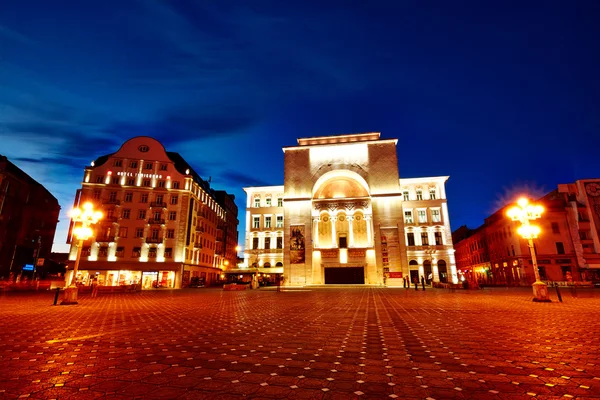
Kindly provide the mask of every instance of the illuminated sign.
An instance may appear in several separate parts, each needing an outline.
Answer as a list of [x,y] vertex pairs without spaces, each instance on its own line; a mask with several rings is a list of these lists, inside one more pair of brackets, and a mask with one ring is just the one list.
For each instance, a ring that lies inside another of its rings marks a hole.
[[132,172],[119,171],[116,175],[123,176],[133,177],[133,176],[145,178],[151,178],[162,179],[162,175],[156,174],[135,173],[134,173]]
[[34,268],[33,264],[25,264],[23,268],[23,271],[33,271],[34,269]]

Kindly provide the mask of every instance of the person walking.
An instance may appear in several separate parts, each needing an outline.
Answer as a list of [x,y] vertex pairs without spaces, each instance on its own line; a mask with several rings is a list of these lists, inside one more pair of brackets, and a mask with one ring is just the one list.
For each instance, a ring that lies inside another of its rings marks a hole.
[[406,277],[403,277],[403,286],[406,290],[407,286]]
[[425,280],[424,276],[421,276],[421,278],[422,290],[425,291]]
[[91,297],[96,297],[98,293],[98,283],[97,279],[93,279],[92,284],[92,290]]
[[414,280],[415,290],[418,291],[418,282],[419,284],[418,276],[414,278]]

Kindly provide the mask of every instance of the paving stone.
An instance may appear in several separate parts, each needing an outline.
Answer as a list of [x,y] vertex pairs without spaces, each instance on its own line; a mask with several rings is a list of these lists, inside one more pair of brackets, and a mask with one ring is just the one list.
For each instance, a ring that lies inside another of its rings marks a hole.
[[418,398],[443,399],[598,398],[600,394],[600,326],[597,322],[600,291],[582,298],[566,298],[564,303],[539,304],[531,302],[531,289],[486,289],[481,291],[411,290],[367,288],[290,289],[280,293],[267,289],[229,293],[217,289],[144,291],[139,294],[105,294],[94,299],[82,295],[77,306],[49,306],[53,293],[9,293],[0,299],[0,395],[9,398],[62,398],[233,399],[237,398],[344,399]]

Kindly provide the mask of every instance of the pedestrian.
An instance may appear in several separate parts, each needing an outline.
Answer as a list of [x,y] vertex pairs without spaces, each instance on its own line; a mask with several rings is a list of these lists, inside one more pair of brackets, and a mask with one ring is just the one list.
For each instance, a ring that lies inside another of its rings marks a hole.
[[98,284],[97,279],[93,279],[92,282],[91,287],[92,285],[92,292],[91,297],[96,297],[98,293]]
[[422,290],[425,291],[425,280],[424,276],[421,276],[421,278]]
[[415,277],[414,280],[415,290],[418,291],[418,277]]
[[403,286],[406,290],[407,286],[406,277],[403,277]]

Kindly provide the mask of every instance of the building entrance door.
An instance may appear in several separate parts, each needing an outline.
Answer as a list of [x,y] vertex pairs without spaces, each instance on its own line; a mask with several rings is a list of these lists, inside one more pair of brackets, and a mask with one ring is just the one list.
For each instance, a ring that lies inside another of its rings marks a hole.
[[332,267],[330,268],[325,268],[325,284],[365,284],[364,273],[364,267]]

